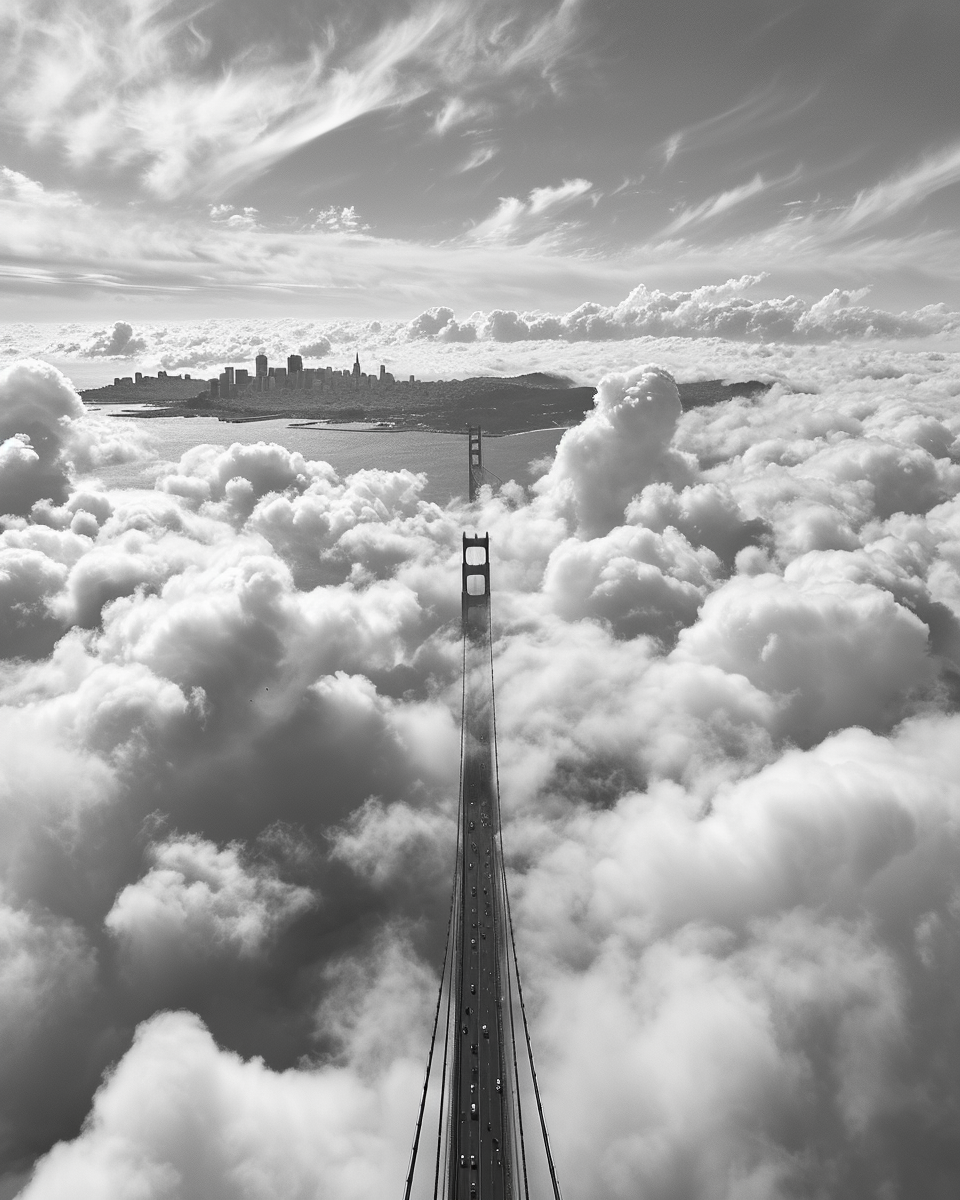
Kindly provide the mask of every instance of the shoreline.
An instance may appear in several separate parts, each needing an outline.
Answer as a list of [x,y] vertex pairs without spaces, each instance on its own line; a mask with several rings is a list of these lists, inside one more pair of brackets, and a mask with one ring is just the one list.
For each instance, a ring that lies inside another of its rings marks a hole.
[[[409,434],[422,433],[449,436],[463,436],[468,427],[465,423],[462,430],[417,424],[385,426],[376,423],[341,425],[317,421],[292,421],[286,428],[309,431],[366,434]],[[245,417],[225,417],[195,412],[161,411],[157,412],[114,412],[107,415],[122,419],[194,419],[200,417],[215,418],[220,424],[246,424],[290,420],[287,416],[271,414]],[[497,431],[483,428],[484,438],[507,437],[530,433],[561,432],[573,427],[575,423],[541,425]]]
[[[266,414],[237,417],[227,417],[214,413],[174,411],[165,406],[158,410],[150,411],[132,411],[110,412],[109,416],[121,419],[193,419],[205,417],[226,424],[250,424],[271,421],[289,421],[287,428],[295,429],[366,434],[400,434],[423,433],[462,436],[468,428],[466,423],[461,430],[422,424],[397,424],[385,426],[375,422],[364,423],[356,422],[346,425],[292,418],[287,414]],[[482,429],[486,438],[497,438],[529,433],[563,431],[573,427],[573,423],[551,425],[537,425],[517,429],[499,430]]]
[[[461,431],[420,426],[392,427],[386,428],[373,424],[359,429],[356,425],[346,426],[310,422],[287,425],[295,429],[366,434],[402,434],[421,433],[438,434],[446,436],[462,436],[466,432],[467,426]],[[567,424],[518,429],[498,432],[482,430],[484,438],[494,438],[516,436],[521,434],[564,431],[574,426]]]
[[[450,382],[405,410],[399,396],[363,394],[364,407],[342,406],[327,417],[316,415],[323,393],[293,392],[273,411],[262,406],[262,393],[240,394],[227,403],[198,403],[196,399],[131,395],[126,387],[118,397],[103,394],[111,389],[97,389],[97,394],[81,393],[85,405],[95,408],[101,405],[143,405],[138,411],[117,411],[110,414],[128,419],[148,419],[214,417],[223,424],[243,424],[277,420],[292,421],[291,428],[363,433],[408,433],[463,434],[469,426],[480,426],[487,438],[539,431],[565,430],[577,425],[594,406],[595,388],[547,388],[540,386],[517,387],[512,381],[486,380]],[[756,380],[727,384],[718,379],[677,385],[683,410],[711,406],[736,398],[752,400],[766,393],[770,384]]]

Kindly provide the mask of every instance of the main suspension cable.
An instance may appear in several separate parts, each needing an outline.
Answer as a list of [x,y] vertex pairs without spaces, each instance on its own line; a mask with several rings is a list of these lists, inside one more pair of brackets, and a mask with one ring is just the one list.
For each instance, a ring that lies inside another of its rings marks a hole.
[[447,1008],[445,1022],[444,1052],[441,1079],[441,1090],[439,1104],[437,1144],[433,1199],[438,1200],[440,1171],[444,1129],[443,1125],[448,1056],[451,1039],[450,1034],[450,1016],[453,992],[453,966],[451,962],[451,974],[447,991]]
[[546,1155],[552,1183],[555,1200],[562,1200],[543,1109],[534,1059],[519,970],[512,916],[508,895],[507,900],[508,924],[519,1000],[523,1023],[529,1063]]
[[[498,744],[496,718],[495,686],[493,666],[493,645],[492,612],[488,604],[488,635],[491,707],[496,788],[495,793],[497,828],[500,838],[500,874],[506,912],[509,915],[509,898],[504,864],[499,774]],[[518,1060],[516,1049],[513,997],[509,979],[510,960],[508,954],[506,976],[515,1089],[515,1108],[524,1188],[524,1200],[529,1200],[529,1185],[519,1077]]]
[[[542,1104],[522,989],[510,899],[507,883],[504,857],[502,849],[502,824],[500,812],[500,795],[495,690],[493,657],[492,614],[489,620],[491,702],[493,718],[497,811],[501,840],[500,864],[514,970],[531,1075],[537,1106],[541,1129],[555,1200],[562,1200]],[[519,1114],[521,1110],[518,1084],[517,1109]],[[524,1150],[524,1173],[526,1186],[526,1163]],[[521,1115],[521,1146],[523,1150],[522,1121]],[[514,1049],[514,1061],[516,1070],[516,1055]]]

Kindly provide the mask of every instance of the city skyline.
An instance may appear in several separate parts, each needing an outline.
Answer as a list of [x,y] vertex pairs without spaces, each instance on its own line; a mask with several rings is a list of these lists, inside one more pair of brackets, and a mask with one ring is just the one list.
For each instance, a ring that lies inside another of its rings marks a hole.
[[[244,368],[224,367],[218,376],[206,380],[209,399],[228,397],[250,388],[260,393],[287,388],[296,390],[329,389],[348,380],[355,390],[375,384],[391,387],[397,380],[382,362],[376,375],[362,371],[357,350],[354,363],[349,370],[330,367],[304,368],[302,355],[293,353],[287,355],[287,365],[270,367],[266,353],[258,353],[255,358],[255,368],[253,376]],[[412,373],[407,381],[411,384],[416,381]],[[115,379],[115,384],[122,381]]]

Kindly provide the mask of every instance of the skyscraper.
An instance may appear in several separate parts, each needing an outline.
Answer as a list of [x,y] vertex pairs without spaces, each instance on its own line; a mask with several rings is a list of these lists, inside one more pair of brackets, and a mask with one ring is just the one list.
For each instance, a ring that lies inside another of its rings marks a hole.
[[287,369],[288,375],[293,375],[302,372],[303,368],[302,355],[290,354],[287,360]]
[[266,354],[261,353],[256,356],[255,363],[255,373],[257,377],[268,375],[268,362]]

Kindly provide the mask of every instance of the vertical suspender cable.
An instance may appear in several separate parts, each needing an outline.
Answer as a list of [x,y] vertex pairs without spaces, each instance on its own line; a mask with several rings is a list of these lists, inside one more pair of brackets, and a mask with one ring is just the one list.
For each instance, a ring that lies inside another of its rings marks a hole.
[[[462,692],[460,772],[460,782],[458,799],[456,853],[453,885],[449,910],[441,975],[424,1083],[404,1193],[404,1200],[410,1200],[413,1180],[416,1165],[433,1060],[447,964],[449,953],[457,891],[463,797],[462,792],[463,734],[463,698],[466,692]],[[449,1013],[450,1003],[449,994],[452,989],[452,979],[448,993],[447,1034],[449,1034]],[[444,1083],[448,1040],[446,1036],[444,1056]],[[434,1193],[436,1198],[436,1179]],[[442,1103],[441,1099],[441,1120],[442,1116]]]
[[407,1178],[404,1193],[404,1200],[410,1200],[413,1179],[419,1146],[437,1033],[449,945],[450,930],[452,923],[454,895],[451,899],[450,917],[448,917],[447,944],[444,955],[430,1046],[425,1077]]
[[[452,904],[457,913],[456,925],[459,926],[459,886],[462,882],[460,878],[460,853],[463,818],[463,767],[465,748],[465,731],[464,726],[466,679],[466,630],[462,635],[462,666],[461,723],[459,783],[456,850]],[[445,1040],[438,1114],[438,1127],[433,1200],[438,1200],[444,1126],[444,1104],[447,1076],[447,1067],[451,1038],[451,1027],[450,1020],[456,965],[451,959],[450,978],[448,988],[448,999],[445,1026]],[[448,922],[448,950],[451,936],[451,924]],[[447,1177],[446,1164],[443,1177]]]

